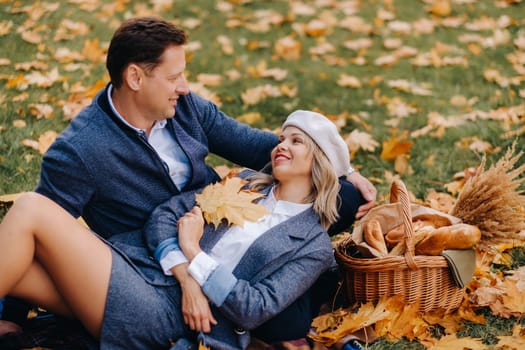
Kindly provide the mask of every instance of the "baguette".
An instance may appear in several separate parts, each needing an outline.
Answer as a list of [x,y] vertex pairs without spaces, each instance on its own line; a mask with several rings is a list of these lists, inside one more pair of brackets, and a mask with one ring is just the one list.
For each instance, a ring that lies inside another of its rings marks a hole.
[[364,238],[367,244],[371,247],[377,250],[382,256],[386,256],[388,253],[382,229],[378,220],[372,219],[365,224],[364,231]]
[[450,249],[468,249],[473,247],[480,241],[481,233],[477,226],[461,223],[448,226],[444,226],[436,229],[429,233],[425,238],[415,245],[415,255],[439,255],[443,250]]

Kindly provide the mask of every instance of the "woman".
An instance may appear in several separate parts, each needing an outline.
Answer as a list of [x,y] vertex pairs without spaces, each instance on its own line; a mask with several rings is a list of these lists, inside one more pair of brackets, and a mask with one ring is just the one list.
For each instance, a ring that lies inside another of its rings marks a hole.
[[[13,295],[42,306],[55,313],[78,318],[93,336],[100,339],[101,349],[145,349],[186,348],[188,344],[196,342],[198,330],[199,341],[215,349],[244,349],[250,341],[249,331],[282,311],[312,285],[319,275],[334,264],[331,244],[325,229],[337,219],[338,177],[345,174],[349,164],[348,150],[333,123],[320,114],[306,111],[296,111],[289,116],[283,125],[279,143],[272,152],[272,177],[258,174],[249,175],[250,187],[269,195],[260,202],[269,209],[270,214],[242,228],[204,225],[200,210],[194,206],[188,213],[179,215],[181,209],[192,205],[195,197],[189,194],[174,197],[155,211],[144,231],[148,247],[154,251],[163,268],[152,269],[146,262],[152,259],[139,238],[135,246],[108,243],[87,230],[61,208],[46,198],[34,193],[26,194],[15,203],[0,226],[0,296]],[[212,304],[198,324],[184,315],[182,308],[184,286],[190,275]],[[174,279],[164,275],[163,271],[173,273],[181,281],[170,285],[150,283],[152,277]],[[188,260],[180,264],[166,262],[177,250]]]

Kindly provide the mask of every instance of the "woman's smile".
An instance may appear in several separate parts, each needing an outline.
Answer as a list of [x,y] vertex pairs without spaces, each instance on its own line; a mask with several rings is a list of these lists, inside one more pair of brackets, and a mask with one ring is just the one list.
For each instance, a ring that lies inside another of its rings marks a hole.
[[276,153],[274,157],[274,166],[276,166],[291,159],[290,157],[282,153]]

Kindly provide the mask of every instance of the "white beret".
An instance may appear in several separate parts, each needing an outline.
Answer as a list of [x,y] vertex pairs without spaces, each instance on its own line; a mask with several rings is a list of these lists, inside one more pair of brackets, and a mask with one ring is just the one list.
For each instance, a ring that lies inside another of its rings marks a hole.
[[339,133],[335,124],[323,115],[315,112],[302,110],[297,110],[290,114],[282,126],[283,131],[288,126],[293,126],[299,128],[309,136],[321,149],[327,157],[335,170],[337,177],[346,175],[350,166],[350,161],[349,150],[347,145]]

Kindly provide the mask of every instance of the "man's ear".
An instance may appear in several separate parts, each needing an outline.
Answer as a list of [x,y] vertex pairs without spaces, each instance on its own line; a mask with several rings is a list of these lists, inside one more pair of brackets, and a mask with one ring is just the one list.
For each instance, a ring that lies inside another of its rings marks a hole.
[[142,82],[144,72],[142,68],[136,64],[132,63],[127,66],[127,67],[124,72],[124,82],[131,90],[136,91],[139,89]]

